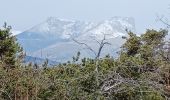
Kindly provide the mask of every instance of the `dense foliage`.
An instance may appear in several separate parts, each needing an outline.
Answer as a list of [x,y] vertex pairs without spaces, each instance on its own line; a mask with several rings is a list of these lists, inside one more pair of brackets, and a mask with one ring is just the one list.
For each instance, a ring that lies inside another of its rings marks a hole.
[[13,35],[12,37],[12,33],[10,33],[11,27],[9,26],[7,26],[6,22],[3,27],[3,29],[0,29],[0,66],[7,70],[8,69],[15,68],[17,66],[16,63],[18,59],[19,61],[18,57],[22,57],[19,55],[21,55],[22,49],[16,41],[16,39]]
[[128,37],[123,38],[127,40],[122,47],[117,58],[114,58],[108,55],[103,58],[98,58],[92,59],[88,58],[80,59],[79,60],[80,52],[78,52],[77,56],[73,57],[73,61],[69,61],[68,63],[60,64],[52,67],[48,67],[47,61],[43,65],[31,64],[25,65],[20,62],[22,58],[21,55],[21,49],[17,43],[15,37],[10,34],[10,28],[5,25],[4,29],[0,29],[0,96],[0,100],[163,100],[170,99],[170,44],[165,37],[168,31],[164,30],[157,31],[155,30],[148,30],[140,36],[128,31]]

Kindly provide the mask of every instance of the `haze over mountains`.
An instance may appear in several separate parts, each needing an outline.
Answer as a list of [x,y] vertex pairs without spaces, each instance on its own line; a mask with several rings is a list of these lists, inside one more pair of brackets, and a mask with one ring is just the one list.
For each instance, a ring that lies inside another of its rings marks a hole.
[[96,51],[97,51],[99,46],[97,42],[97,41],[100,42],[104,37],[105,35],[107,41],[112,44],[104,47],[101,57],[107,54],[114,56],[118,50],[121,45],[123,44],[124,40],[122,40],[121,36],[126,36],[127,34],[125,30],[126,29],[130,30],[134,32],[135,30],[135,23],[133,18],[123,17],[113,17],[109,19],[98,22],[88,22],[75,20],[71,20],[61,19],[54,17],[50,17],[45,21],[35,26],[28,30],[24,31],[24,32],[17,35],[17,38],[19,42],[23,47],[27,54],[27,55],[44,59],[47,58],[51,60],[59,62],[63,62],[69,60],[71,60],[74,55],[79,51],[81,52],[81,57],[94,57],[94,54],[85,47],[87,46],[80,45],[76,43],[76,42],[72,40],[74,39],[80,42],[86,43]]

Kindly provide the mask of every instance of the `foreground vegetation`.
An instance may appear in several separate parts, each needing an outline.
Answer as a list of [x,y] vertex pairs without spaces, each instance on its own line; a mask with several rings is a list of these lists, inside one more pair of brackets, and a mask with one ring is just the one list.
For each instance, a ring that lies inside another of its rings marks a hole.
[[0,31],[0,100],[165,100],[170,99],[170,41],[166,41],[165,35],[166,36],[168,32],[165,30],[155,31],[157,30],[148,30],[140,36],[128,31],[128,37],[122,37],[127,40],[122,47],[117,58],[113,58],[108,55],[102,59],[98,56],[94,59],[85,58],[83,59],[79,59],[80,53],[71,61],[67,63],[57,65],[53,67],[48,67],[48,62],[45,62],[40,66],[36,64],[23,65],[22,62],[24,55],[21,48],[16,41],[15,37],[10,35],[10,30],[11,28],[6,25]]

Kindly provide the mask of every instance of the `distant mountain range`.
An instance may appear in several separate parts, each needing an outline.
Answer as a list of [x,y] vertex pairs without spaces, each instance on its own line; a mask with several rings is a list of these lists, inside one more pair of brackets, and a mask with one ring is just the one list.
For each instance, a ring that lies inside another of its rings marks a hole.
[[48,65],[51,66],[59,64],[59,62],[54,61],[46,59],[39,58],[30,56],[26,56],[24,59],[24,63],[27,64],[31,63],[35,64],[35,63],[39,65],[44,64],[44,62],[48,61]]
[[94,57],[94,54],[88,50],[85,46],[77,44],[77,43],[73,41],[73,39],[77,40],[77,41],[85,43],[95,50],[96,52],[98,48],[98,44],[97,41],[100,42],[104,37],[105,35],[107,41],[113,45],[108,45],[104,48],[101,56],[103,56],[107,54],[113,55],[114,56],[124,41],[121,37],[127,35],[125,28],[134,32],[135,30],[135,23],[133,18],[123,17],[114,17],[107,20],[105,20],[97,22],[87,22],[75,20],[71,20],[61,19],[53,17],[50,17],[45,21],[35,26],[30,29],[23,32],[17,35],[17,38],[19,42],[27,53],[27,55],[31,57],[35,57],[43,59],[47,58],[50,60],[58,62],[64,62],[72,59],[72,58],[79,50],[81,53],[81,57]]

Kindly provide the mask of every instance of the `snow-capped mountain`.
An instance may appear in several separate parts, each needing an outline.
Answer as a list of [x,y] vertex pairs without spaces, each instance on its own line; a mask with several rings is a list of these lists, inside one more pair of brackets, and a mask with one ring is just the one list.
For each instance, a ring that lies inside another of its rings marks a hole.
[[93,57],[94,55],[87,50],[82,49],[86,47],[78,45],[75,41],[74,43],[73,39],[74,39],[80,42],[83,42],[87,44],[97,51],[98,47],[98,45],[96,41],[100,42],[105,36],[107,42],[108,41],[113,45],[111,46],[107,46],[103,52],[103,55],[110,53],[112,53],[116,49],[120,47],[123,42],[122,38],[121,37],[126,35],[127,34],[125,30],[126,29],[133,31],[135,31],[135,25],[134,20],[133,18],[123,17],[114,17],[107,20],[105,20],[97,22],[87,22],[83,21],[71,20],[61,19],[53,17],[50,17],[45,21],[18,35],[17,36],[18,40],[22,46],[23,46],[26,51],[28,55],[36,57],[45,58],[51,59],[59,61],[65,61],[72,58],[72,56],[76,54],[76,52],[81,51],[82,55],[82,56],[89,57]]

